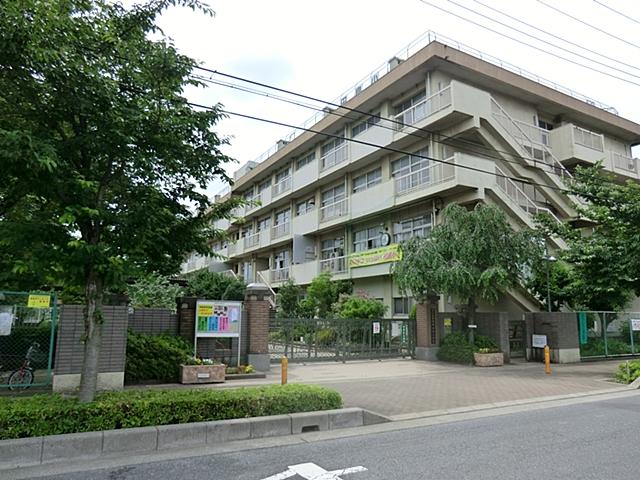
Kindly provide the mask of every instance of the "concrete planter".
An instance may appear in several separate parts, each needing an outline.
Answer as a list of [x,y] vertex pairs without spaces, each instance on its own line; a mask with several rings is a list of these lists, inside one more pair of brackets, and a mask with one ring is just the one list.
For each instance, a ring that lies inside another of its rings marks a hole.
[[226,365],[222,364],[218,364],[216,365],[181,365],[180,376],[180,382],[183,384],[219,383],[225,382],[225,377]]
[[501,351],[497,353],[474,353],[474,361],[476,366],[482,367],[503,366],[504,362],[504,355]]

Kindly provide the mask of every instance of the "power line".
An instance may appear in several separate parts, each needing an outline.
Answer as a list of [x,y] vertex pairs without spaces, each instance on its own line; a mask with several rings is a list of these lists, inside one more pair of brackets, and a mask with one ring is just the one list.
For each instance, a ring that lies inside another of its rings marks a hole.
[[[489,147],[485,145],[461,138],[448,136],[432,130],[418,128],[411,125],[406,125],[401,122],[347,107],[342,106],[340,107],[373,118],[382,120],[376,125],[381,128],[393,131],[398,131],[394,128],[386,125],[382,125],[382,123],[392,123],[404,128],[411,128],[415,131],[405,133],[410,136],[424,140],[432,140],[437,144],[451,146],[443,141],[435,140],[434,136],[446,139],[451,139],[463,144],[469,145],[472,148],[490,152],[481,154],[488,158],[500,160],[522,166],[522,162],[515,160],[509,160],[494,153],[495,152],[504,154],[514,158],[524,158],[536,164],[540,161],[531,156],[518,155],[513,153]],[[275,95],[271,95],[266,92],[241,86],[236,84],[214,80],[209,78],[199,76],[195,76],[196,79],[210,83],[258,95],[310,109],[353,121],[362,119],[359,117],[353,117],[346,114],[342,114],[335,110],[326,111],[325,109]],[[305,95],[290,91],[286,92],[298,96],[303,96]],[[422,135],[418,132],[424,132],[429,133],[431,137]],[[241,81],[256,83],[248,79],[244,79]],[[230,76],[219,71],[218,75]],[[330,102],[320,102],[331,105],[337,105]],[[268,86],[267,88],[277,89],[279,87]],[[231,76],[239,79],[240,77]]]
[[579,44],[548,31],[542,29],[511,15],[504,12],[478,0],[471,0],[477,3],[488,9],[535,30],[555,38],[559,40],[599,56],[634,69],[640,70],[640,67],[627,63],[594,50],[585,47]]
[[548,8],[553,10],[563,15],[589,27],[602,33],[610,37],[618,40],[633,47],[640,49],[640,46],[608,32],[602,29],[587,22],[576,17],[541,0],[536,0],[540,3]]
[[382,150],[424,159],[435,162],[472,171],[510,180],[514,182],[555,190],[570,195],[577,195],[577,193],[568,189],[546,184],[542,184],[529,180],[502,174],[467,165],[461,165],[450,161],[437,158],[391,147],[346,137],[309,128],[302,127],[274,120],[224,109],[217,109],[213,107],[192,102],[185,102],[189,105],[198,108],[209,110],[214,110],[229,115],[290,128],[297,129],[335,139],[339,139],[353,143],[376,148]]
[[637,20],[624,13],[613,8],[597,0],[592,0],[596,3],[625,18],[634,22],[640,25],[640,21]]
[[531,48],[573,64],[598,73],[638,86],[640,86],[640,84],[631,80],[585,65],[581,63],[558,54],[546,50],[489,27],[448,10],[425,0],[419,0],[420,2],[442,11],[474,25]]
[[532,34],[525,32],[506,23],[502,22],[459,3],[453,0],[446,0],[450,3],[481,17],[505,27],[518,33],[553,47],[591,62],[633,77],[640,79],[640,76],[622,69],[615,67],[603,62],[594,59],[558,45],[553,44]]

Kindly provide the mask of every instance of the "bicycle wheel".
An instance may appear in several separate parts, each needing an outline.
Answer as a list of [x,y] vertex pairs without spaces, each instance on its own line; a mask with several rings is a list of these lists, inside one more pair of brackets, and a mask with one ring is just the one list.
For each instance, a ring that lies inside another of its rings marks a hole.
[[21,389],[25,389],[29,387],[33,382],[33,371],[26,369],[21,369],[13,372],[11,374],[8,381],[9,389],[12,390]]

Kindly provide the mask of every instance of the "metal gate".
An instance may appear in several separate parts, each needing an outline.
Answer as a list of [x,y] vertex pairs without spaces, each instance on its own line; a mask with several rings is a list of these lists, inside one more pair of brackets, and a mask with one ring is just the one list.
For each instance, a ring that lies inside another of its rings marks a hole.
[[270,360],[277,363],[282,357],[288,357],[290,361],[297,362],[326,361],[343,361],[361,359],[370,359],[394,357],[413,357],[415,348],[415,321],[402,319],[272,319],[270,324],[269,343]]
[[590,311],[590,312],[577,312],[580,352],[581,358],[596,358],[615,357],[640,354],[640,312],[616,312]]
[[45,387],[51,384],[56,327],[58,316],[56,293],[0,291],[0,389],[19,389],[29,387]]

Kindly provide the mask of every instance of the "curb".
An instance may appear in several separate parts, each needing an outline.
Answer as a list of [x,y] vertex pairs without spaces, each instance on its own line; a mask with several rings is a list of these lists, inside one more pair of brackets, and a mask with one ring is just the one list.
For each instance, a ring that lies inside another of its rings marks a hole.
[[215,445],[231,441],[255,439],[367,426],[390,422],[390,418],[359,408],[346,408],[342,409],[216,421],[146,427],[34,437],[0,441],[0,471],[83,459],[95,459],[109,456],[127,454],[144,454]]

